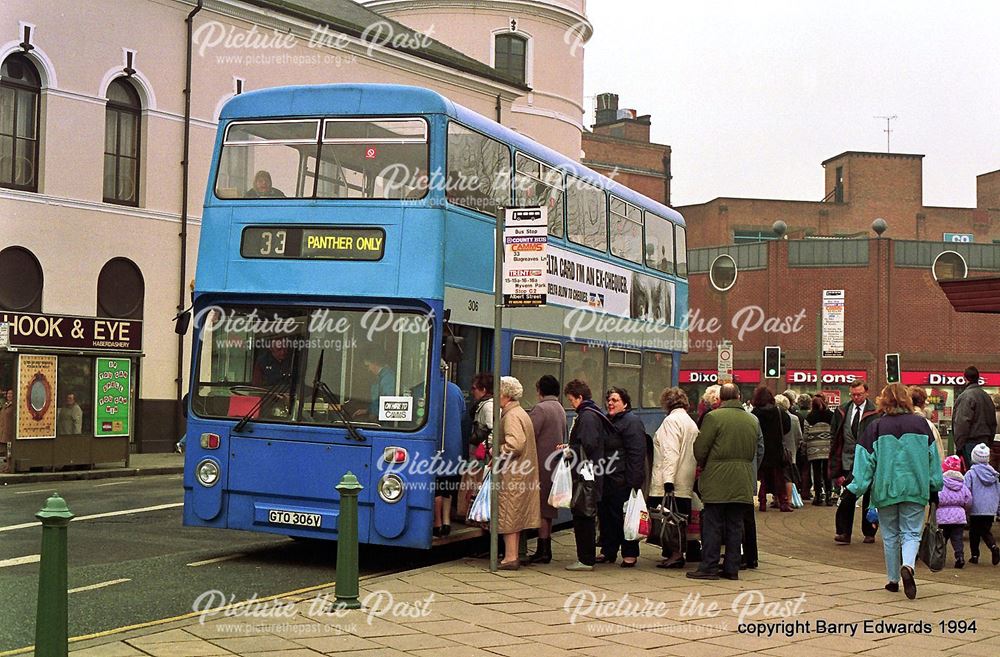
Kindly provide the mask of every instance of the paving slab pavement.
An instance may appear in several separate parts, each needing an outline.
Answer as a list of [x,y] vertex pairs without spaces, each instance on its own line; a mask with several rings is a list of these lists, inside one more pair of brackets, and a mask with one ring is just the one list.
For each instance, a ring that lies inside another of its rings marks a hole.
[[880,542],[839,547],[832,544],[832,509],[820,508],[757,515],[762,547],[759,569],[741,572],[740,581],[692,581],[682,571],[657,569],[658,549],[644,544],[638,568],[627,570],[607,564],[585,574],[562,569],[576,555],[571,531],[554,535],[552,564],[490,574],[486,559],[465,558],[416,570],[361,581],[362,610],[334,614],[327,609],[334,596],[333,588],[258,600],[255,604],[165,621],[153,626],[116,632],[71,643],[73,657],[212,657],[218,655],[249,657],[307,657],[351,655],[441,657],[660,655],[686,657],[758,654],[776,657],[817,654],[915,657],[934,654],[993,657],[1000,651],[1000,568],[986,565],[932,573],[918,565],[916,601],[885,591]]

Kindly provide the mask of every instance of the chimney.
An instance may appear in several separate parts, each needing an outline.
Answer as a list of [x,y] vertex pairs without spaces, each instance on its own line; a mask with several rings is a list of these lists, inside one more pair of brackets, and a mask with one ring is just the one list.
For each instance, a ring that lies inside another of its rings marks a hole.
[[611,93],[603,93],[596,96],[595,125],[603,125],[613,123],[618,120],[618,109],[619,95]]

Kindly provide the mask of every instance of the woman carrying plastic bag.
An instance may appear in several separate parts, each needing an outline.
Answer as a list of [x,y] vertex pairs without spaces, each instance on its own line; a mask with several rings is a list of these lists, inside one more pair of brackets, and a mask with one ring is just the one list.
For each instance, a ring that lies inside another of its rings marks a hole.
[[636,541],[648,536],[650,524],[649,519],[649,515],[642,491],[639,489],[633,489],[630,494],[630,497],[625,506],[624,537],[628,541]]
[[548,504],[556,508],[570,508],[572,497],[572,480],[571,469],[568,461],[564,458],[561,458],[552,476],[552,486],[548,500]]
[[468,520],[473,523],[488,523],[490,519],[490,501],[491,479],[491,472],[487,469],[482,485],[473,502],[470,508],[468,516]]

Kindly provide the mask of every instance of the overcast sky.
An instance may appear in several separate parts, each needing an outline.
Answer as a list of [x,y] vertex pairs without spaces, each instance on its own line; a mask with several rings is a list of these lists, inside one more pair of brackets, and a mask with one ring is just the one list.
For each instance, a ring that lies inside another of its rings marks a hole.
[[825,196],[822,161],[848,150],[886,152],[886,121],[875,116],[898,115],[891,123],[891,152],[923,155],[924,205],[975,207],[975,175],[1000,169],[1000,1],[909,2],[789,0],[722,1],[588,0],[587,11],[595,33],[585,50],[585,103],[592,108],[595,93],[618,92],[621,106],[652,115],[652,140],[672,146],[672,205],[698,204],[722,196],[819,201]]

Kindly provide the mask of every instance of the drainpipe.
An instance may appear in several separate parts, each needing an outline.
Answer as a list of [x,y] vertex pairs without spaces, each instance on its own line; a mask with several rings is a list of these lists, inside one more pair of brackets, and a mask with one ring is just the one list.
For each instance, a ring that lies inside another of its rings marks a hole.
[[496,100],[495,111],[496,115],[495,119],[497,123],[502,123],[502,117],[501,110],[502,112],[501,99],[501,95],[497,93]]
[[[182,312],[186,306],[187,248],[189,177],[189,160],[191,113],[193,41],[193,18],[203,9],[203,0],[197,0],[197,6],[186,16],[186,62],[184,95],[185,99],[182,168],[182,192],[179,271],[178,298],[177,313]],[[176,392],[177,408],[175,412],[175,438],[178,434],[183,420],[180,404],[183,397],[184,351],[184,335],[177,335],[177,363]]]

